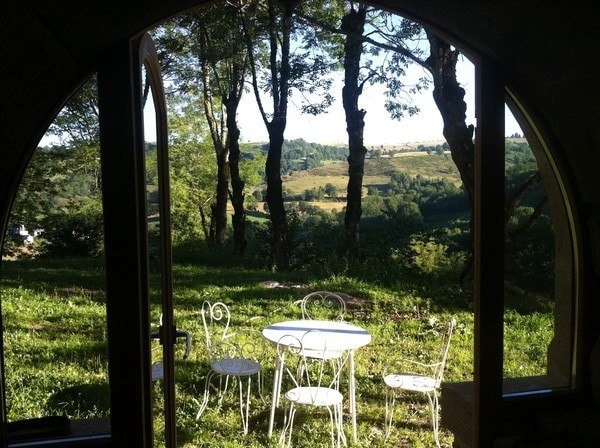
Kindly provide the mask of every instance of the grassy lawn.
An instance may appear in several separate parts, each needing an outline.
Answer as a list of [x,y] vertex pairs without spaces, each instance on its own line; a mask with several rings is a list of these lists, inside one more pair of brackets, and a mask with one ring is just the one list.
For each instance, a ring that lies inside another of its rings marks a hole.
[[[279,274],[232,265],[209,266],[189,261],[174,264],[176,326],[192,332],[193,344],[191,354],[186,360],[182,360],[183,346],[177,347],[177,418],[179,447],[277,447],[278,428],[272,440],[266,436],[273,371],[274,349],[266,346],[261,358],[265,371],[265,404],[254,394],[251,402],[250,431],[246,437],[242,433],[238,405],[237,389],[226,395],[220,409],[214,396],[200,420],[195,420],[208,366],[199,308],[204,300],[225,302],[231,309],[233,327],[255,330],[257,344],[265,346],[259,331],[270,323],[299,318],[301,310],[292,303],[313,290],[340,291],[352,297],[348,305],[347,320],[365,328],[372,334],[372,342],[356,353],[358,425],[359,442],[353,443],[347,426],[348,445],[359,447],[428,447],[434,444],[425,397],[408,395],[398,403],[392,435],[386,443],[383,438],[385,395],[381,375],[385,366],[397,357],[425,360],[437,344],[440,330],[451,315],[457,317],[458,325],[452,344],[445,381],[464,381],[472,379],[473,319],[469,304],[471,292],[451,284],[410,277],[399,279],[390,287],[341,276],[323,278],[305,273]],[[61,259],[31,261],[3,262],[1,286],[6,361],[7,403],[9,420],[61,413],[77,418],[105,416],[109,413],[106,374],[106,342],[102,260]],[[511,324],[509,343],[521,348],[526,341],[527,350],[511,350],[505,365],[508,374],[537,374],[545,371],[545,349],[552,334],[552,311],[523,313],[511,312],[506,315]],[[299,411],[294,430],[294,447],[329,447],[328,414]],[[156,433],[161,431],[160,393],[161,381],[156,383]],[[452,435],[442,431],[442,446],[451,446]],[[260,283],[266,280],[278,281],[281,287],[265,288]],[[152,304],[152,320],[157,323],[160,312],[158,304]],[[282,422],[281,410],[276,417],[276,425]]]

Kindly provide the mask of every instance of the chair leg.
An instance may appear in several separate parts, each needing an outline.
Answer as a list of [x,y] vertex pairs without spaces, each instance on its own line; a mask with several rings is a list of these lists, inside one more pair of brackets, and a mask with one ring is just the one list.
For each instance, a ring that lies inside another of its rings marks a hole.
[[395,404],[395,392],[392,388],[388,387],[386,389],[386,404],[385,427],[385,440],[387,440],[391,433],[392,423]]
[[293,403],[292,403],[290,411],[289,427],[288,442],[287,446],[291,448],[291,441],[293,429],[293,425],[296,411],[296,408]]
[[347,446],[347,441],[343,428],[343,403],[340,403],[338,407],[338,414],[339,434],[341,438],[341,440],[344,446]]
[[287,427],[288,427],[289,420],[288,409],[288,405],[287,401],[286,401],[283,414],[283,424],[281,433],[279,439],[279,445],[284,446],[286,445],[285,440]]
[[266,401],[263,394],[264,384],[264,376],[260,370],[257,374],[257,378],[258,386],[257,384],[258,389],[258,393],[260,398],[265,405]]
[[209,400],[210,388],[210,381],[215,374],[215,372],[211,370],[206,376],[203,400],[201,404],[198,412],[196,416],[196,420],[198,420],[206,408]]
[[[218,405],[221,406],[222,404],[223,397],[227,391],[229,383],[229,375],[220,375],[219,390],[219,394]],[[223,376],[225,376],[225,384],[223,387]]]
[[[335,446],[338,448],[341,448],[342,445],[347,447],[347,441],[343,429],[343,407],[341,403],[335,406],[332,413],[331,408],[328,408],[332,422],[332,446],[334,446],[334,442],[333,430],[335,429],[336,433],[336,442]],[[333,428],[334,424],[335,428]]]
[[336,448],[336,432],[337,434],[337,447],[339,448],[339,428],[337,420],[338,420],[337,411],[337,405],[333,412],[331,406],[326,406],[330,416],[330,424],[331,428],[330,431],[331,447]]
[[284,446],[291,447],[291,438],[293,426],[293,422],[296,410],[293,402],[289,402],[289,413],[287,409],[288,403],[287,401],[284,411],[284,422],[282,430],[279,441],[280,446]]
[[439,401],[437,391],[434,390],[433,393],[427,393],[429,401],[432,426],[434,434],[434,438],[437,446],[440,447],[439,434]]
[[244,385],[241,377],[238,377],[239,388],[240,410],[242,422],[243,431],[245,435],[248,433],[249,407],[250,402],[251,382],[251,376],[248,376],[248,385],[247,387],[245,405],[243,394]]

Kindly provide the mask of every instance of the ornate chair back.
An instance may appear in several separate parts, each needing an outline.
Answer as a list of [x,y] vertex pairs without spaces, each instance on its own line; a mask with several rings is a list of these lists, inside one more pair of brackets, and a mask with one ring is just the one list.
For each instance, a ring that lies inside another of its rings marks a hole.
[[201,312],[207,350],[210,360],[222,358],[224,346],[222,343],[232,336],[229,330],[231,317],[229,308],[222,302],[217,302],[211,303],[205,300],[202,305]]
[[444,333],[440,341],[439,354],[440,352],[440,360],[435,368],[433,377],[435,378],[436,384],[436,388],[440,388],[443,378],[446,363],[450,347],[450,344],[453,332],[456,325],[456,319],[452,316],[448,322],[448,323]]
[[303,319],[308,319],[312,320],[316,319],[342,321],[344,319],[346,311],[346,304],[343,298],[339,295],[335,293],[326,291],[316,291],[305,296],[302,300],[301,305],[302,315]]

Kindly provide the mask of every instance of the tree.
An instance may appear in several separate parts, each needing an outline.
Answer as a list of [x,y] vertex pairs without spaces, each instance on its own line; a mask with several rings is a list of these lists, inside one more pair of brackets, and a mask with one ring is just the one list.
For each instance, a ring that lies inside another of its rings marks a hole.
[[216,163],[210,143],[206,142],[207,132],[206,127],[200,125],[204,112],[200,96],[194,93],[186,94],[179,93],[175,95],[169,95],[169,141],[170,163],[171,210],[172,233],[174,242],[178,243],[204,236],[208,241],[210,230],[206,221],[204,209],[214,196],[214,186],[216,182]]
[[[281,175],[281,157],[287,118],[288,102],[293,88],[313,95],[320,88],[326,90],[319,103],[307,102],[301,107],[304,112],[318,114],[331,103],[332,99],[327,90],[330,83],[320,77],[330,69],[315,47],[302,47],[303,33],[310,38],[306,29],[295,25],[294,18],[299,3],[294,0],[265,0],[246,4],[238,4],[252,76],[252,84],[258,108],[269,135],[269,146],[265,170],[267,187],[266,200],[269,210],[273,236],[272,245],[274,266],[278,270],[286,270],[289,266],[289,248],[286,212],[284,205]],[[259,84],[270,94],[272,108],[270,114],[266,111]],[[292,50],[292,40],[299,44]]]
[[[341,26],[337,29],[336,22],[340,16],[324,14],[303,15],[304,20],[335,35],[343,35],[344,85],[342,92],[343,105],[345,112],[348,137],[348,168],[347,205],[344,219],[348,246],[351,252],[356,252],[359,234],[359,224],[362,213],[362,187],[364,172],[364,162],[367,151],[363,140],[366,110],[359,107],[358,101],[366,83],[387,85],[387,97],[384,106],[393,118],[401,119],[405,113],[414,114],[419,111],[402,97],[405,87],[401,80],[405,73],[404,68],[414,60],[410,52],[392,53],[391,61],[378,57],[381,50],[394,51],[395,47],[386,42],[392,39],[411,39],[419,30],[404,21],[400,21],[396,16],[350,1],[348,10],[343,6],[345,2],[332,1],[327,4],[331,11],[341,13]],[[423,80],[408,90],[413,91],[426,87],[427,82]],[[374,37],[379,38],[385,42],[378,42]],[[360,61],[365,56],[365,62]],[[367,49],[363,47],[369,45]]]
[[359,108],[358,101],[363,89],[364,81],[360,84],[360,61],[363,50],[363,43],[361,37],[363,35],[367,11],[367,5],[361,4],[356,10],[352,4],[349,12],[342,17],[341,29],[346,35],[344,46],[344,86],[342,90],[343,105],[345,112],[348,136],[348,170],[349,178],[347,188],[347,203],[345,217],[345,224],[349,246],[353,247],[356,243],[358,238],[358,225],[362,212],[361,202],[362,198],[362,188],[364,172],[364,161],[367,150],[364,145],[364,117],[367,111]]
[[327,183],[325,186],[325,193],[331,198],[337,198],[339,191],[337,187],[333,184],[331,183]]
[[57,137],[61,144],[46,148],[38,148],[30,162],[14,202],[11,218],[12,225],[22,224],[31,229],[44,228],[44,238],[49,241],[44,250],[59,254],[97,255],[102,239],[102,216],[100,170],[98,104],[95,77],[91,77],[85,84],[72,95],[48,129],[48,134]]
[[237,110],[242,96],[247,66],[246,55],[237,10],[227,3],[213,3],[175,20],[158,33],[158,42],[162,48],[174,50],[174,54],[162,59],[168,62],[169,73],[173,74],[182,87],[181,91],[194,92],[194,83],[201,82],[204,112],[215,153],[217,165],[217,177],[215,198],[211,206],[211,226],[210,239],[220,246],[225,244],[227,232],[227,203],[230,198],[234,209],[233,221],[234,239],[234,252],[243,253],[247,244],[245,234],[244,183],[240,175],[239,163],[240,159],[239,137],[240,133],[237,123]]
[[[240,132],[237,122],[237,110],[242,96],[247,66],[247,60],[236,10],[226,5],[224,7],[217,7],[215,12],[221,16],[216,28],[224,35],[216,34],[212,26],[210,31],[204,28],[201,43],[202,68],[204,83],[205,108],[211,134],[217,153],[218,178],[217,183],[217,241],[222,245],[225,239],[226,219],[226,209],[228,190],[228,181],[231,180],[231,190],[229,194],[234,210],[232,221],[234,233],[234,251],[243,254],[247,245],[245,234],[244,182],[240,176],[240,151],[239,140]],[[210,86],[213,79],[217,82],[217,91],[220,95],[222,106],[220,112],[221,120],[225,117],[224,124],[221,122],[221,133],[216,126],[217,121],[212,107],[214,103]],[[203,21],[213,24],[211,19]]]

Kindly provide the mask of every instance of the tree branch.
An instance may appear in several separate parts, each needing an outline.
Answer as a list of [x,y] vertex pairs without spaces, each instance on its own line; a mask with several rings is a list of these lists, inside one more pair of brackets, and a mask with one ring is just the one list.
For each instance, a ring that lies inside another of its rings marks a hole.
[[340,34],[360,40],[364,43],[368,43],[382,49],[399,53],[421,66],[430,72],[434,69],[424,60],[417,57],[409,50],[402,47],[379,42],[365,35],[359,35],[352,33],[348,33],[338,28],[324,22],[315,17],[299,12],[296,14],[306,23],[320,27],[325,30],[335,34]]
[[543,211],[544,206],[547,204],[548,200],[547,196],[544,196],[535,208],[533,213],[523,225],[509,232],[507,232],[506,239],[507,242],[514,241],[527,232],[531,229],[541,215]]
[[260,94],[257,78],[256,63],[253,52],[252,38],[248,29],[243,6],[237,6],[239,13],[243,33],[246,45],[246,51],[251,72],[252,85],[259,111],[265,125],[267,128],[269,123]]
[[526,182],[522,184],[520,188],[514,193],[510,199],[506,201],[505,208],[505,216],[504,219],[506,224],[521,201],[533,188],[536,185],[542,180],[541,175],[538,170],[534,175],[529,178]]

